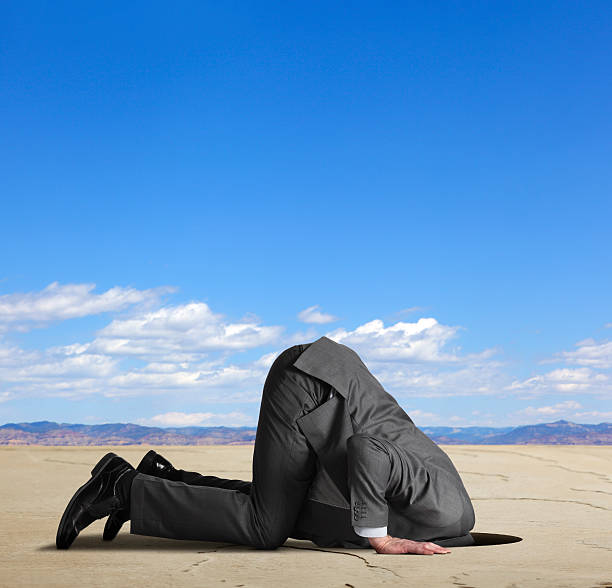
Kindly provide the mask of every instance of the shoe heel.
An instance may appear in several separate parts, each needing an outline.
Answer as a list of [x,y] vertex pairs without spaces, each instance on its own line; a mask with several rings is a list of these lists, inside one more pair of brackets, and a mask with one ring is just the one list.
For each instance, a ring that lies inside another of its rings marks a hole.
[[114,458],[118,456],[114,453],[110,452],[105,455],[96,465],[91,471],[92,478]]
[[153,465],[155,458],[157,454],[154,450],[149,450],[143,457],[137,467],[137,470],[144,473],[152,473],[153,469]]

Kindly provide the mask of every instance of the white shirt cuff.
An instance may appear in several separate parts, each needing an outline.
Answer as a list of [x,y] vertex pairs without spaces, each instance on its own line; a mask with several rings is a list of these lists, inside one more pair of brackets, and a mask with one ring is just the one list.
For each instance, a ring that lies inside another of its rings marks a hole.
[[357,534],[364,537],[383,537],[387,535],[387,526],[379,527],[364,527],[354,526],[354,529]]

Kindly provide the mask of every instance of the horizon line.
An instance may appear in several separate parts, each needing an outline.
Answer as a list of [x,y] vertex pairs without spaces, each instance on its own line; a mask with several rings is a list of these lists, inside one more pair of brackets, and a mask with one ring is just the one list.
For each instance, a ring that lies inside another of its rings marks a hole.
[[[258,425],[214,425],[198,424],[164,425],[144,424],[127,421],[125,422],[119,421],[96,423],[68,422],[63,422],[47,420],[39,420],[35,421],[22,421],[20,422],[12,421],[0,424],[0,428],[9,425],[17,425],[46,423],[50,423],[58,425],[72,425],[93,426],[116,425],[133,425],[146,428],[168,429],[187,428],[218,428],[249,429],[256,429]],[[432,427],[459,428],[516,428],[521,427],[564,423],[578,425],[612,425],[612,421],[604,421],[597,423],[584,423],[563,419],[559,419],[555,421],[550,421],[512,425],[458,425],[438,424],[420,425],[413,423],[419,428]]]

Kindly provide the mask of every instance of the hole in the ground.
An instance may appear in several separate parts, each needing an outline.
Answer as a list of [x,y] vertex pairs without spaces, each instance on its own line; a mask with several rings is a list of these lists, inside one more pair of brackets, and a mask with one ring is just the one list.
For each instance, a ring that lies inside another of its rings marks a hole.
[[514,535],[476,532],[471,532],[459,537],[450,538],[428,539],[432,542],[444,547],[462,547],[505,544],[523,541],[522,538]]
[[512,543],[522,541],[521,537],[511,535],[491,533],[471,532],[471,534],[474,540],[474,546],[493,545]]

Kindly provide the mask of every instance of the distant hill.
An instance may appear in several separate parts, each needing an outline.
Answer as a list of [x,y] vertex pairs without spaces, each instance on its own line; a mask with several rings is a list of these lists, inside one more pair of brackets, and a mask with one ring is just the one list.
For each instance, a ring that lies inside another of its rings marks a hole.
[[579,424],[564,420],[554,422],[514,427],[495,428],[491,427],[465,427],[461,428],[439,427],[425,427],[421,428],[427,435],[440,444],[557,444],[582,445],[607,445],[612,444],[612,423],[588,424]]
[[41,421],[29,423],[10,423],[0,426],[0,445],[26,445],[30,444],[51,445],[131,445],[135,444],[156,445],[199,445],[220,444],[233,445],[254,443],[256,429],[252,427],[177,427],[165,428],[142,426],[129,423],[114,423],[95,425],[73,424]]
[[[236,445],[252,444],[255,439],[256,427],[172,427],[166,428],[142,426],[128,423],[115,423],[95,425],[73,424],[41,421],[29,423],[10,423],[0,426],[0,445],[115,445],[206,445],[213,444]],[[580,424],[560,420],[552,423],[510,427],[420,427],[424,432],[437,443],[444,444],[542,444],[607,445],[612,444],[612,423]]]

